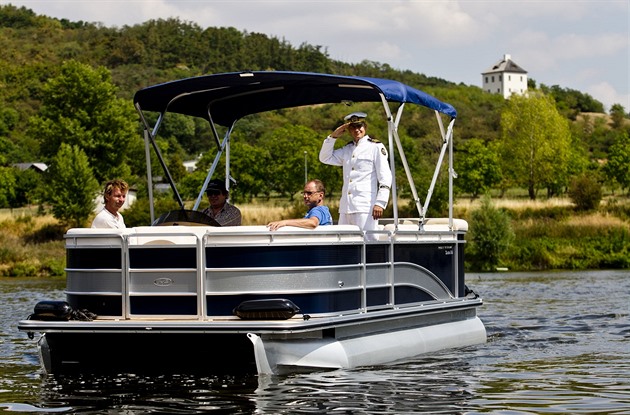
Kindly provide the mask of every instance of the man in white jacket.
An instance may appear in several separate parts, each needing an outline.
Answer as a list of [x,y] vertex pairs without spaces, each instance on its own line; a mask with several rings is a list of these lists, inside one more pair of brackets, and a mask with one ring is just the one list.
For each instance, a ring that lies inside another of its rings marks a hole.
[[[320,151],[319,158],[322,163],[343,167],[343,174],[344,182],[339,207],[340,216],[338,224],[355,224],[365,231],[377,229],[378,221],[387,205],[392,182],[392,178],[387,151],[382,143],[366,135],[366,113],[356,112],[344,117],[345,122],[329,135],[324,141]],[[346,132],[350,134],[353,140],[341,148],[334,149],[335,141]]]

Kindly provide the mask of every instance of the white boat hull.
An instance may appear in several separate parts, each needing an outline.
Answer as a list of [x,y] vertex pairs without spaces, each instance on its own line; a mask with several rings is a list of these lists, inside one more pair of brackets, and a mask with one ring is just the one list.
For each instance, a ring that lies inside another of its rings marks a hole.
[[384,364],[444,349],[458,348],[486,342],[486,328],[477,316],[471,319],[386,333],[370,335],[340,340],[334,339],[296,340],[268,340],[261,336],[251,333],[246,334],[253,344],[258,374],[277,374],[294,372],[300,369],[343,369]]

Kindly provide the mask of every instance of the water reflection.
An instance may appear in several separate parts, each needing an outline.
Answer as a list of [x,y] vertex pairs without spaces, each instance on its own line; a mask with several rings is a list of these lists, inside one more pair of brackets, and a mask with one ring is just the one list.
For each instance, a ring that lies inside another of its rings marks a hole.
[[471,369],[465,359],[453,360],[449,355],[413,360],[390,366],[278,376],[226,376],[208,377],[185,375],[153,376],[49,376],[42,379],[40,387],[39,410],[51,409],[79,413],[131,413],[136,414],[173,413],[258,413],[262,414],[331,413],[369,413],[373,414],[412,413],[462,413],[475,396],[474,387],[470,385]]
[[464,360],[453,361],[448,355],[441,358],[420,359],[391,366],[366,368],[350,371],[342,370],[289,376],[284,378],[272,377],[261,377],[256,394],[257,408],[263,413],[369,413],[373,414],[414,413],[459,413],[474,395],[466,379],[469,366]]
[[229,376],[205,377],[182,375],[154,376],[138,376],[132,375],[104,376],[74,375],[72,376],[47,376],[42,380],[40,400],[42,407],[65,407],[73,413],[128,413],[132,414],[179,413],[198,413],[210,411],[229,413],[250,413],[255,407],[250,398],[257,386],[257,379],[254,375],[246,377],[242,376],[234,377]]

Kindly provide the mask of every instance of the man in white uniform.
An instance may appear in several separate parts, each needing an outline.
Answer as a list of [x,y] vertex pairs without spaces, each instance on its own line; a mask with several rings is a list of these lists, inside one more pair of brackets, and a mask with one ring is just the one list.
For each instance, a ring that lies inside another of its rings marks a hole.
[[122,215],[118,212],[124,204],[129,187],[125,181],[121,180],[112,180],[106,183],[103,195],[104,199],[104,207],[102,211],[97,214],[92,223],[92,228],[126,228]]
[[[366,133],[366,113],[356,112],[344,117],[345,123],[340,126],[325,139],[320,150],[319,158],[322,163],[343,167],[343,175],[344,181],[339,208],[340,216],[338,224],[354,224],[367,231],[377,229],[378,221],[387,205],[389,197],[392,178],[387,151],[382,143],[369,137]],[[354,139],[342,148],[334,149],[336,139],[347,131]]]

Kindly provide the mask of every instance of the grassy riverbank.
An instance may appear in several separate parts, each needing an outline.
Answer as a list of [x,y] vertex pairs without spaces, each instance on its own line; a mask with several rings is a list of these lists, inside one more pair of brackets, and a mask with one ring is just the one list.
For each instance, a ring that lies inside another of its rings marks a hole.
[[[607,198],[596,212],[577,213],[568,199],[557,199],[534,201],[519,199],[495,199],[493,203],[495,207],[506,212],[509,217],[515,240],[502,255],[500,266],[514,271],[564,269],[630,269],[630,198]],[[51,215],[40,216],[36,207],[31,209],[0,210],[0,276],[64,276],[65,258],[63,236],[64,230]],[[239,205],[243,214],[243,224],[260,225],[276,219],[294,217],[300,213],[292,204],[277,201]],[[455,216],[468,220],[471,228],[475,226],[470,220],[471,213],[479,208],[479,201],[460,200],[455,207]]]
[[62,239],[64,231],[52,216],[38,216],[35,208],[32,213],[29,209],[23,209],[11,211],[3,209],[0,213],[0,276],[38,276],[43,277],[64,275],[65,259],[64,243]]
[[[565,269],[577,270],[592,269],[630,269],[630,198],[617,199],[610,197],[603,201],[597,211],[589,212],[577,212],[568,199],[554,199],[541,201],[519,200],[493,200],[494,206],[506,212],[509,217],[514,236],[513,241],[501,257],[500,267],[516,271],[523,271]],[[474,225],[469,219],[472,211],[478,207],[478,203],[468,204],[460,202],[455,215],[469,220],[469,226],[473,229]]]

